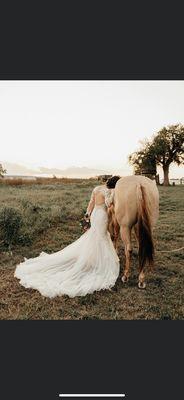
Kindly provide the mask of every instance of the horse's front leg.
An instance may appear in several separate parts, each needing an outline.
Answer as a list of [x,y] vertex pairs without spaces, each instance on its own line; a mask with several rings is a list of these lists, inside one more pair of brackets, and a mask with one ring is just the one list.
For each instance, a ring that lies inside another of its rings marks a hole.
[[121,226],[121,229],[120,229],[122,241],[124,242],[125,248],[125,257],[126,259],[124,273],[122,277],[122,281],[124,282],[128,281],[130,275],[130,271],[132,254],[131,235],[131,228],[127,226]]

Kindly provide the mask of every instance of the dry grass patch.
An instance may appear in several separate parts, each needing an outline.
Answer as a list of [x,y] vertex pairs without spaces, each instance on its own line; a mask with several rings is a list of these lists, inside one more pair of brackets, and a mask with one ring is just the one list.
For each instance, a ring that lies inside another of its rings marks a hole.
[[[14,186],[5,184],[0,184],[0,209],[5,206],[16,207],[22,214],[22,224],[19,238],[12,245],[13,256],[9,253],[6,245],[0,236],[0,319],[133,319],[184,319],[184,313],[184,251],[173,253],[166,253],[156,252],[155,273],[147,275],[147,287],[144,292],[137,288],[138,266],[136,243],[134,248],[131,279],[126,285],[122,284],[120,277],[111,291],[106,290],[79,298],[71,299],[66,296],[58,297],[52,300],[42,297],[37,291],[23,288],[14,277],[15,266],[26,257],[33,257],[38,255],[41,251],[54,252],[64,247],[80,236],[82,232],[79,222],[86,208],[92,189],[98,182],[88,180],[57,182]],[[180,186],[165,188],[160,186],[160,217],[154,233],[156,250],[169,250],[183,246],[183,233],[184,211],[183,203],[184,187]],[[122,271],[124,263],[124,253],[121,241],[119,241],[119,251]]]

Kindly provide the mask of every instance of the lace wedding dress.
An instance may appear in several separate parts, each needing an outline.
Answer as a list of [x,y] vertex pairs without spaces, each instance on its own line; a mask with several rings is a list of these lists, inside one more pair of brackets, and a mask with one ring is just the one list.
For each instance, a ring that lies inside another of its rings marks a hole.
[[[88,208],[93,206],[93,210],[91,214],[91,228],[86,232],[77,240],[60,251],[51,254],[41,253],[38,257],[27,259],[16,267],[14,276],[20,280],[20,284],[27,288],[31,288],[36,289],[44,296],[52,298],[58,296],[66,294],[70,297],[81,296],[103,289],[110,289],[115,283],[119,274],[119,260],[110,237],[107,227],[108,222],[107,207],[111,200],[110,191],[102,186],[98,186],[93,190],[90,202]],[[105,202],[100,205],[93,205],[95,192],[100,191],[104,194]]]

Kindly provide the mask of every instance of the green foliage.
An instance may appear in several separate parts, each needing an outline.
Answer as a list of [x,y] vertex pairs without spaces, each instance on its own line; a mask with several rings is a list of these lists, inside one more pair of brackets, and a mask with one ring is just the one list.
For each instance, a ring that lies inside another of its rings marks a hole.
[[184,162],[184,125],[179,124],[175,125],[171,125],[167,127],[163,127],[157,134],[153,139],[151,146],[151,150],[155,157],[156,163],[163,166],[168,165],[173,162],[179,165]]
[[22,216],[19,210],[16,209],[12,207],[6,207],[6,206],[0,210],[0,229],[2,237],[3,237],[3,241],[10,246],[11,246],[12,243],[16,242],[21,227],[23,222],[22,220]]
[[146,140],[142,145],[141,149],[133,153],[129,157],[129,163],[134,166],[134,170],[135,174],[143,174],[148,173],[156,175],[156,166],[160,164],[163,168],[164,174],[164,184],[169,184],[168,173],[169,175],[169,167],[172,162],[177,163],[179,165],[184,162],[184,125],[177,124],[175,125],[171,125],[167,127],[163,127],[150,141]]
[[142,149],[136,152],[132,153],[129,157],[129,163],[134,166],[134,170],[135,174],[144,174],[156,175],[156,162],[154,153],[151,148],[149,144],[150,143],[146,143]]
[[[33,244],[38,240],[43,241],[43,251],[51,251],[51,247],[46,244],[46,239],[50,234],[53,238],[51,246],[55,244],[58,251],[61,246],[65,246],[75,239],[82,233],[82,229],[80,225],[80,221],[84,214],[90,197],[92,188],[98,183],[94,181],[90,182],[88,180],[84,181],[81,189],[81,182],[69,182],[60,184],[55,183],[51,185],[44,184],[36,185],[21,185],[20,187],[9,185],[0,185],[0,198],[2,210],[8,204],[10,207],[19,211],[22,218],[21,226],[16,236],[12,242],[14,253],[16,247],[25,246],[29,246]],[[1,248],[8,244],[4,234],[4,230],[0,224],[0,244]]]

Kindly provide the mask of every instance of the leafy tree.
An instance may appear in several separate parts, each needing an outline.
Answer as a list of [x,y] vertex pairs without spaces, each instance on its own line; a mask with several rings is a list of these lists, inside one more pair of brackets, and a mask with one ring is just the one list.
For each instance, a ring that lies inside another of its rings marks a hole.
[[6,172],[5,168],[4,170],[2,164],[0,164],[0,177],[3,177]]
[[154,153],[150,147],[150,146],[149,142],[145,142],[141,149],[139,151],[132,153],[129,157],[129,163],[133,165],[134,167],[134,172],[137,176],[137,174],[155,175],[156,175],[156,162]]
[[184,125],[177,124],[175,125],[171,125],[167,127],[163,127],[154,138],[151,146],[152,150],[155,156],[156,164],[162,166],[164,175],[164,185],[169,185],[169,168],[172,162],[178,165],[184,163]]
[[159,165],[163,168],[164,180],[164,184],[165,186],[169,185],[169,168],[172,162],[178,165],[184,163],[184,125],[180,124],[172,125],[167,127],[163,127],[153,138],[151,141],[146,141],[140,150],[134,153],[129,156],[129,161],[134,167],[136,173],[136,167],[139,171],[143,171],[145,167],[148,169],[155,165]]

